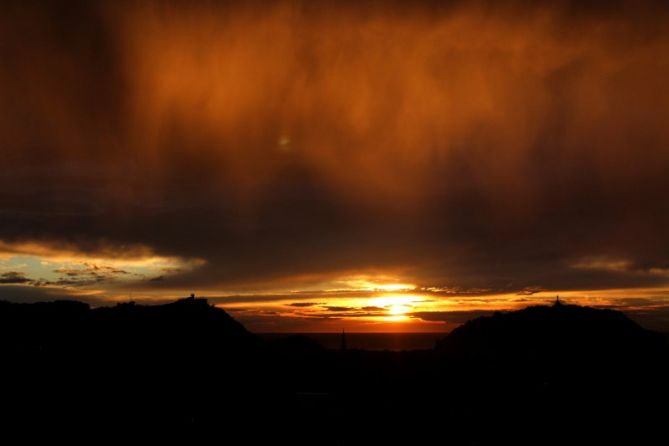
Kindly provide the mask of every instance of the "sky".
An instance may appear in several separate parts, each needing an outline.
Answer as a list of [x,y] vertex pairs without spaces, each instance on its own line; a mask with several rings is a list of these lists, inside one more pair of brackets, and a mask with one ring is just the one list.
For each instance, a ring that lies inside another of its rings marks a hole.
[[565,302],[621,309],[648,327],[669,332],[669,7],[662,1],[196,1],[76,1],[5,1],[0,9],[0,299],[22,302],[77,298],[98,306],[127,301],[162,303],[194,293],[227,310],[254,332],[366,331],[448,331],[473,316],[553,301],[558,293]]

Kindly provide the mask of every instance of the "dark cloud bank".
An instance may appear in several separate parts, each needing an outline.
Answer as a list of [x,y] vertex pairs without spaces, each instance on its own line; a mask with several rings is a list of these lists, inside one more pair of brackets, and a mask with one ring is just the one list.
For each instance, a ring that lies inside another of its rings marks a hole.
[[[148,246],[162,254],[206,259],[207,264],[192,273],[149,283],[147,287],[259,288],[320,280],[354,271],[396,270],[420,285],[498,290],[657,287],[667,285],[669,229],[669,23],[665,2],[453,2],[443,7],[431,2],[399,2],[383,7],[375,3],[267,2],[261,9],[230,2],[195,4],[184,2],[141,3],[121,8],[113,2],[7,2],[0,6],[0,131],[2,135],[0,185],[0,240],[66,241],[93,253],[100,244]],[[20,284],[26,278],[18,273],[3,273],[0,283]]]

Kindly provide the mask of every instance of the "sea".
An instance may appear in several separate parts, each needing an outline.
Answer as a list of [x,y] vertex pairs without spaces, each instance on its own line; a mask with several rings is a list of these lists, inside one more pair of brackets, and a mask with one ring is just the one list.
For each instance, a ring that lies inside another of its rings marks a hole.
[[[432,349],[437,341],[444,338],[447,334],[443,332],[429,333],[347,333],[345,335],[347,349],[378,350],[400,351],[407,350],[417,350]],[[317,342],[326,349],[340,349],[342,342],[342,333],[259,333],[258,336],[269,341],[278,339],[289,336],[300,335],[308,337]]]

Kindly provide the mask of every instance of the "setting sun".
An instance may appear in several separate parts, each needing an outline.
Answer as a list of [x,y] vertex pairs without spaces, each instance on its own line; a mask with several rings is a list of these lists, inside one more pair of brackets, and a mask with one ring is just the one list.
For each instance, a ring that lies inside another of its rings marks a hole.
[[407,313],[411,307],[407,305],[391,305],[389,309],[389,313],[395,315],[401,315]]
[[391,295],[387,296],[382,296],[373,298],[368,300],[369,307],[376,307],[384,310],[385,314],[380,318],[384,321],[391,322],[405,321],[410,319],[407,314],[415,309],[415,304],[416,304],[423,300],[421,297],[412,295]]

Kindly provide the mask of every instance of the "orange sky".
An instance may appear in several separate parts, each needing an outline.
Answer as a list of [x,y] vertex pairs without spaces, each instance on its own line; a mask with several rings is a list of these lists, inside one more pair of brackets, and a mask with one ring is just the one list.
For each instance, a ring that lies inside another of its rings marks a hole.
[[305,1],[193,2],[175,1],[122,4],[100,0],[69,8],[15,3],[0,6],[0,36],[4,63],[0,68],[0,154],[5,165],[0,175],[0,299],[30,301],[76,296],[96,304],[132,299],[158,302],[196,292],[229,310],[252,329],[266,331],[443,331],[476,313],[551,301],[557,293],[574,302],[619,307],[662,329],[669,327],[665,290],[669,284],[669,204],[665,196],[669,186],[669,40],[667,4],[655,1],[585,2],[350,2]]

